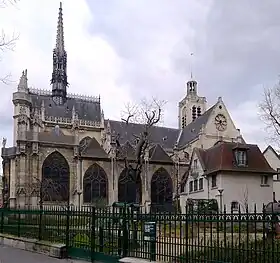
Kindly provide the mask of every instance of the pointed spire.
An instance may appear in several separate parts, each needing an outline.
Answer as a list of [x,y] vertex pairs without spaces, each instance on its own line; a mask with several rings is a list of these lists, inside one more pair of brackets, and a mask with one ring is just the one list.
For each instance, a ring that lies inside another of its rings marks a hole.
[[66,99],[67,93],[66,89],[68,85],[67,78],[67,54],[64,47],[64,40],[63,21],[62,8],[62,4],[60,1],[60,6],[59,10],[57,30],[56,45],[53,52],[53,70],[51,82],[52,86],[52,97],[56,104],[61,104],[65,103]]
[[61,55],[64,51],[64,36],[63,23],[62,6],[62,2],[60,2],[59,14],[58,19],[57,31],[56,44],[56,49]]
[[28,90],[28,84],[27,73],[27,69],[25,69],[22,73],[22,77],[21,75],[20,80],[18,86],[18,91],[21,92],[27,92]]

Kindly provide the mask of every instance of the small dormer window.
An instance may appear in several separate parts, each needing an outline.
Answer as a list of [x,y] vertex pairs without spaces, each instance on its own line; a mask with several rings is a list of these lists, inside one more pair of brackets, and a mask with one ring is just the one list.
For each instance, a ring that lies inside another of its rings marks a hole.
[[243,149],[237,149],[235,150],[235,154],[236,164],[239,166],[246,166],[247,164],[247,151]]

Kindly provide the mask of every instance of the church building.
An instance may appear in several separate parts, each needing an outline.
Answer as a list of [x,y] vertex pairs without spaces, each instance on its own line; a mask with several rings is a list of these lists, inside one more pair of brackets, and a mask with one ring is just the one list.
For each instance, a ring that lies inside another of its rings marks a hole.
[[135,202],[147,207],[163,207],[159,209],[169,209],[174,199],[180,192],[188,171],[189,158],[192,154],[194,148],[209,149],[219,141],[235,143],[244,142],[239,130],[235,126],[220,96],[214,105],[208,108],[206,98],[198,96],[198,84],[196,80],[192,79],[186,83],[186,95],[179,103],[178,128],[174,128],[155,126],[151,127],[150,139],[153,143],[147,150],[144,167],[140,177],[135,182],[129,177],[123,162],[116,158],[115,143],[114,138],[115,134],[121,134],[120,141],[121,146],[125,148],[133,162],[135,147],[134,134],[139,134],[143,129],[143,125],[131,123],[126,125],[120,120],[105,119],[100,97],[91,97],[82,95],[74,95],[67,92],[68,83],[67,76],[67,55],[64,44],[62,4],[60,4],[58,19],[56,43],[53,53],[53,67],[50,90],[28,88],[27,70],[22,71],[17,90],[13,95],[14,115],[13,146],[8,148],[4,142],[2,150],[4,187],[4,201],[11,207],[37,206],[41,201],[45,204],[63,204],[67,202],[77,206],[88,205],[110,205],[116,201],[125,202]]

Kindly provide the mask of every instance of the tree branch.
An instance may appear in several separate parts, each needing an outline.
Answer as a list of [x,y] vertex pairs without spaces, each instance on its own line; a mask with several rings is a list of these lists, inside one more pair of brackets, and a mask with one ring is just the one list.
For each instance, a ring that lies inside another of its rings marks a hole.
[[[5,34],[4,30],[2,30],[2,32],[0,36],[0,52],[5,53],[3,52],[9,51],[13,51],[15,47],[17,41],[19,37],[19,35],[14,34],[11,36],[10,37]],[[17,0],[1,0],[0,3],[0,8],[4,8],[8,6],[9,5],[13,5],[17,3],[19,1]],[[14,81],[11,81],[10,78],[11,74],[7,74],[6,76],[0,78],[0,82],[1,82],[4,84],[9,84]]]
[[[163,107],[166,101],[160,101],[154,98],[150,101],[144,100],[143,99],[139,105],[135,105],[127,104],[123,113],[123,117],[121,119],[124,123],[127,126],[130,124],[142,124],[142,126],[139,126],[139,134],[132,134],[136,138],[135,153],[135,161],[134,165],[128,162],[128,156],[124,156],[121,160],[125,162],[125,167],[130,170],[130,175],[132,174],[134,175],[132,179],[135,181],[142,171],[142,168],[146,151],[151,146],[150,137],[150,128],[158,124],[162,120],[163,112]],[[118,152],[123,151],[119,143]],[[124,127],[124,131],[128,128],[126,127]]]
[[268,132],[271,141],[277,142],[279,141],[280,133],[280,86],[276,84],[276,86],[272,88],[268,88],[264,89],[263,98],[259,105],[260,114],[260,118],[264,123]]

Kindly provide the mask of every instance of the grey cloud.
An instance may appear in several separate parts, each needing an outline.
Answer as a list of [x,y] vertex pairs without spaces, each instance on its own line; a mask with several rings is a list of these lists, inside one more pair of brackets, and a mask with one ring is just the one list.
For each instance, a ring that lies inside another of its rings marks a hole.
[[[110,5],[104,1],[89,1],[95,19],[90,29],[93,34],[99,34],[110,43],[124,60],[123,76],[121,80],[127,83],[133,97],[142,96],[157,95],[169,101],[165,117],[166,125],[177,126],[177,104],[185,92],[184,81],[188,78],[190,69],[190,59],[188,55],[190,51],[195,53],[192,64],[193,72],[199,83],[199,94],[207,97],[210,104],[214,102],[221,95],[230,109],[234,110],[236,106],[250,100],[258,101],[262,93],[263,84],[268,85],[276,81],[280,70],[280,23],[279,16],[280,0],[250,0],[178,1],[174,2],[166,1],[142,1],[110,1]],[[171,70],[165,72],[158,68],[158,62],[150,59],[152,53],[156,54],[162,47],[162,61],[168,59],[171,65]],[[263,131],[257,134],[248,130],[243,130],[247,138],[260,142],[264,136]],[[255,117],[244,121],[253,122],[255,126],[262,125]]]
[[[204,15],[196,16],[201,12],[205,12],[207,1],[186,1],[180,0],[175,3],[165,0],[145,1],[110,1],[110,3],[103,1],[88,1],[94,16],[93,22],[90,29],[92,33],[100,35],[110,43],[124,60],[123,74],[120,81],[124,83],[130,87],[130,92],[133,97],[140,97],[152,95],[160,97],[169,101],[167,108],[168,115],[173,116],[177,116],[177,104],[184,94],[185,89],[184,85],[184,81],[187,77],[188,68],[186,64],[184,69],[177,72],[173,69],[174,65],[172,56],[176,53],[176,49],[180,51],[179,57],[185,56],[188,57],[189,51],[185,46],[185,41],[192,42],[192,36],[195,31],[194,26],[201,29]],[[177,117],[167,119],[168,125],[177,126]],[[165,63],[171,64],[172,71],[164,69],[161,64],[161,59]]]
[[[201,50],[203,64],[198,65],[201,78],[204,83],[210,86],[210,90],[220,94],[224,94],[226,98],[231,98],[232,104],[240,102],[261,92],[260,88],[252,90],[254,86],[276,79],[280,69],[280,54],[278,50],[280,45],[280,40],[279,33],[280,25],[279,16],[280,2],[276,0],[260,1],[262,0],[234,1],[228,1],[216,0],[213,4],[208,14],[205,31],[205,43]],[[197,35],[198,40],[201,37]],[[212,84],[216,84],[214,88]]]

